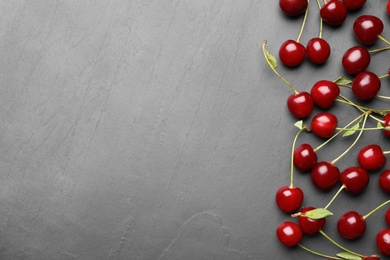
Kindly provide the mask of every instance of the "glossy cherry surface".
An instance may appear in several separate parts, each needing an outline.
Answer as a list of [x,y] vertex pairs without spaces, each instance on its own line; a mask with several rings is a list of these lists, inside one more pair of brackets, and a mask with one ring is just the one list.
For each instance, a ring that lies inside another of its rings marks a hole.
[[[308,235],[312,236],[316,234],[323,228],[326,223],[326,219],[325,218],[316,220],[308,218],[309,217],[303,216],[299,216],[298,218],[298,222],[301,229],[303,233]],[[314,209],[316,209],[313,207],[305,207],[299,212],[304,213],[305,213]]]
[[327,23],[331,25],[341,25],[345,20],[347,16],[347,9],[345,5],[341,2],[337,0],[331,0],[324,4],[320,11],[320,15],[323,20]]
[[313,168],[311,171],[311,179],[314,185],[321,190],[328,190],[334,187],[335,185],[339,180],[339,176],[340,172],[338,168],[329,162],[327,162],[321,161],[323,162],[318,162]]
[[348,10],[355,10],[360,8],[365,4],[366,0],[343,0],[343,2],[345,6]]
[[306,172],[311,170],[317,162],[317,155],[313,149],[310,144],[301,144],[295,149],[293,157],[294,161],[294,165],[299,171]]
[[[384,118],[384,123],[382,124],[385,128],[386,127],[390,126],[390,113],[389,113],[385,115]],[[385,130],[384,128],[383,132],[385,135],[390,137],[390,130]]]
[[312,98],[310,94],[307,92],[301,92],[299,93],[290,95],[287,100],[287,106],[291,114],[298,118],[298,119],[302,119],[308,117],[311,113],[312,112],[314,107],[314,103]]
[[385,169],[381,174],[379,178],[379,185],[382,190],[388,193],[390,193],[390,169]]
[[385,213],[385,220],[388,226],[390,226],[390,208],[388,208]]
[[349,211],[342,215],[339,219],[337,224],[337,228],[340,235],[345,238],[351,240],[356,239],[362,236],[364,233],[366,229],[366,225],[365,221],[361,215],[358,212],[354,211]]
[[333,135],[338,123],[338,121],[336,116],[330,113],[326,112],[322,112],[314,116],[311,122],[311,128],[314,133],[318,136],[320,137],[327,138],[331,137]]
[[292,213],[298,210],[301,205],[303,201],[304,197],[303,191],[300,188],[296,187],[282,186],[277,190],[275,198],[276,198],[276,203],[280,210],[281,210],[286,213]]
[[331,51],[330,44],[329,46],[328,42],[321,38],[311,38],[313,39],[309,40],[306,46],[306,50],[308,58],[310,61],[316,64],[321,64],[325,63],[328,59],[330,55]]
[[384,25],[382,21],[378,17],[371,15],[363,15],[358,17],[355,21],[353,25],[353,31],[356,38],[359,42],[366,45],[370,45],[374,43],[382,32],[384,28]]
[[381,82],[378,76],[375,74],[371,72],[367,71],[363,71],[358,74],[355,77],[352,82],[352,91],[355,96],[356,97],[361,100],[369,100],[373,98],[377,95],[380,90],[381,86]]
[[302,63],[306,56],[306,50],[304,46],[300,43],[294,40],[286,40],[281,46],[279,50],[279,57],[282,63],[287,66],[293,67],[298,65]]
[[358,194],[362,192],[367,186],[369,182],[369,176],[366,170],[362,168],[358,167],[349,167],[347,168],[341,172],[340,177],[340,182],[345,186],[345,190],[350,193],[353,194]]
[[319,107],[324,109],[328,109],[333,105],[335,100],[338,96],[340,94],[340,90],[339,86],[335,83],[331,81],[327,80],[320,80],[313,85],[311,89],[311,96],[315,104]]
[[354,46],[347,50],[344,54],[342,58],[342,65],[345,71],[350,74],[356,74],[365,70],[369,65],[371,60],[371,56],[367,49],[363,47],[359,46]]
[[279,241],[288,247],[292,247],[298,244],[302,239],[303,234],[298,224],[295,223],[290,221],[285,221],[287,222],[283,222],[277,227],[276,232],[277,237]]
[[386,228],[381,230],[377,233],[376,240],[376,244],[378,249],[380,253],[386,256],[389,256],[390,254],[390,228]]
[[279,5],[282,11],[286,14],[290,16],[294,16],[304,13],[308,5],[308,1],[306,0],[279,0]]
[[359,164],[365,169],[369,171],[375,171],[381,169],[386,163],[386,158],[381,147],[378,145],[374,144],[370,144],[362,148],[359,152],[357,158]]

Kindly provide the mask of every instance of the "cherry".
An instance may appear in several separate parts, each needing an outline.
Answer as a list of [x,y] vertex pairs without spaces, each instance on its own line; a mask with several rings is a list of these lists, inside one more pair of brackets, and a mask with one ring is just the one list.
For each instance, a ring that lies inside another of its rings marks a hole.
[[310,94],[307,92],[298,92],[300,93],[295,93],[289,96],[287,102],[287,106],[290,112],[296,117],[300,119],[302,119],[308,117],[311,113],[314,107],[314,103],[312,98]]
[[389,16],[390,14],[390,0],[389,0],[386,5],[386,11]]
[[373,256],[371,256],[363,257],[362,260],[378,260],[379,258],[379,256],[375,255]]
[[337,0],[330,0],[321,8],[320,13],[321,18],[327,23],[331,25],[340,25],[343,23],[347,16],[347,9],[345,5],[341,2]]
[[316,37],[318,38],[313,38],[309,40],[306,46],[307,55],[310,61],[316,64],[322,64],[326,62],[330,55],[331,51],[330,46],[327,41],[323,40],[325,39],[320,38]]
[[317,136],[325,138],[331,137],[334,133],[335,130],[338,123],[337,117],[334,115],[325,111],[314,116],[311,122],[311,128],[312,130]]
[[386,256],[389,256],[390,254],[390,228],[386,228],[381,230],[377,233],[376,240],[376,244],[378,249],[380,253]]
[[371,72],[367,71],[363,71],[356,75],[352,82],[352,91],[353,93],[358,99],[363,100],[367,100],[371,99],[377,95],[381,87],[381,82],[378,76],[375,74]]
[[316,82],[311,89],[311,96],[315,104],[319,107],[325,109],[329,109],[333,104],[335,100],[338,96],[340,94],[340,90],[339,86],[335,83],[331,81],[327,80],[321,80],[317,82]]
[[364,218],[358,212],[354,211],[349,211],[342,215],[339,219],[337,224],[337,228],[340,235],[345,238],[351,240],[356,239],[362,236],[364,233],[366,229],[366,224]]
[[281,186],[277,191],[276,194],[276,203],[280,210],[281,210],[286,213],[292,213],[296,211],[301,205],[303,201],[304,197],[303,191],[298,187]]
[[386,210],[385,216],[385,220],[388,226],[389,225],[390,227],[390,208]]
[[378,37],[382,32],[384,28],[383,22],[378,17],[371,15],[362,15],[355,20],[353,27],[353,31],[355,36],[360,43],[367,45],[371,45],[376,41]]
[[[384,123],[382,125],[385,127],[390,126],[390,113],[389,113],[385,115],[384,118]],[[384,130],[383,132],[385,135],[390,137],[390,130]]]
[[385,169],[381,174],[379,178],[379,185],[384,192],[390,193],[390,169]]
[[310,171],[314,166],[317,162],[317,154],[309,144],[302,144],[295,149],[293,157],[294,165],[297,169],[303,172]]
[[386,158],[381,147],[375,144],[371,144],[364,147],[359,151],[357,159],[359,164],[365,169],[369,171],[374,171],[378,170],[383,167],[386,163]]
[[369,182],[369,176],[365,169],[358,167],[349,167],[342,171],[340,175],[340,179],[341,183],[345,186],[345,190],[352,194],[358,194],[362,192],[367,186]]
[[344,5],[345,5],[348,10],[355,10],[360,8],[365,4],[366,0],[343,0]]
[[356,74],[363,71],[367,68],[370,63],[371,59],[371,56],[367,49],[360,46],[354,46],[347,50],[344,54],[342,58],[342,65],[345,71],[350,74]]
[[[324,218],[316,220],[308,218],[308,217],[300,215],[299,217],[298,215],[298,222],[301,229],[303,233],[311,236],[317,234],[323,227],[326,223],[326,219]],[[312,207],[305,207],[299,212],[304,213],[310,211],[316,208]]]
[[286,40],[281,46],[279,50],[279,57],[282,63],[287,66],[293,67],[298,65],[302,63],[306,55],[306,50],[304,46],[300,43],[294,40]]
[[290,16],[295,16],[301,14],[305,11],[308,6],[308,1],[306,0],[279,0],[279,5],[282,11],[286,14]]
[[301,230],[298,224],[295,223],[290,221],[285,221],[287,222],[282,222],[277,228],[276,233],[278,238],[280,242],[289,247],[292,247],[298,244],[301,240],[303,235]]
[[311,179],[314,185],[318,188],[322,190],[329,190],[334,187],[334,186],[338,181],[340,172],[338,168],[331,163],[322,161],[323,162],[318,162],[313,168],[311,171]]

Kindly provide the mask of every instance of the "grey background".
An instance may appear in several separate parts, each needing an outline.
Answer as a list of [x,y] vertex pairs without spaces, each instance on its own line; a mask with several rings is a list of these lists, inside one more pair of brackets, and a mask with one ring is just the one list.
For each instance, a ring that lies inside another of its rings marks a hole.
[[[275,190],[289,182],[290,154],[292,139],[297,130],[292,126],[296,120],[289,115],[284,102],[291,91],[267,67],[261,52],[261,42],[268,39],[268,49],[276,55],[283,40],[296,39],[302,19],[287,19],[278,8],[278,1],[192,0],[43,1],[2,0],[0,7],[0,259],[312,259],[317,258],[298,248],[287,249],[275,239],[275,229],[280,222],[291,219],[276,208],[274,201]],[[368,1],[362,11],[351,13],[346,23],[337,29],[324,25],[324,38],[332,45],[332,56],[325,66],[314,66],[307,61],[298,68],[289,69],[279,65],[279,71],[300,90],[310,90],[312,84],[319,79],[334,79],[343,73],[340,64],[342,53],[356,42],[351,33],[351,26],[355,18],[363,13],[377,14],[388,26],[389,20],[384,11],[385,1]],[[370,185],[365,193],[356,198],[342,193],[332,206],[335,216],[329,219],[325,231],[344,245],[365,254],[375,253],[375,233],[385,225],[382,212],[369,217],[367,232],[363,238],[352,243],[339,238],[335,226],[337,219],[345,210],[356,210],[364,214],[389,197],[378,189],[377,180],[379,173],[373,173]],[[312,188],[309,175],[296,172],[296,182],[305,192],[305,205],[324,206],[336,191],[320,192]],[[352,142],[353,138],[337,139],[318,153],[322,160],[332,160]],[[320,236],[304,239],[302,243],[321,252],[333,254],[341,251]],[[313,0],[302,44],[318,34],[318,12]],[[344,125],[359,114],[352,108],[338,103],[332,110]],[[369,69],[381,75],[387,72],[389,56],[386,52],[374,57]],[[360,147],[368,143],[382,143],[384,150],[389,150],[388,139],[373,130],[364,134]],[[357,148],[339,162],[340,169],[355,164]],[[317,145],[324,141],[306,133],[298,141]],[[369,105],[388,108],[388,102],[376,102]],[[383,95],[390,83],[384,79]]]

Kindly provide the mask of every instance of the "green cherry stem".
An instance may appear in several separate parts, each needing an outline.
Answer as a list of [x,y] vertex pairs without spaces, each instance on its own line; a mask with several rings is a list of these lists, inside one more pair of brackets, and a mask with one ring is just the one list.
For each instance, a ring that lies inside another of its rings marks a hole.
[[342,258],[335,257],[331,256],[316,252],[306,247],[299,243],[298,246],[299,246],[306,251],[315,255],[325,258],[337,260],[342,260]]
[[390,50],[390,47],[385,47],[376,49],[372,50],[367,51],[370,53],[374,53],[383,51]]
[[388,155],[386,154],[390,154],[390,151],[384,151],[383,154]]
[[[296,41],[297,42],[299,43],[300,41],[301,35],[302,37],[303,32],[306,22],[308,14],[309,7],[307,7],[305,12],[303,20],[299,34]],[[310,0],[306,1],[308,2],[309,5]]]
[[332,203],[340,193],[343,189],[344,191],[345,185],[342,185],[333,197],[329,202],[324,208],[325,209],[327,209]]
[[305,130],[307,130],[307,126],[305,125],[303,125],[303,127],[299,129],[299,130],[295,136],[294,140],[293,141],[291,155],[291,160],[290,177],[290,188],[293,188],[294,178],[294,152],[297,139],[300,134],[301,133]]
[[[319,36],[317,37],[322,38],[323,24],[323,20],[321,16],[320,15],[319,30]],[[321,5],[319,0],[316,0],[319,10],[321,10]]]
[[390,203],[390,200],[388,200],[378,206],[367,214],[363,216],[363,219],[366,219],[367,218],[378,210],[382,207],[389,203]]
[[[386,113],[390,112],[390,110],[380,110],[372,108],[365,107],[358,105],[350,100],[344,96],[340,94],[339,93],[339,97],[343,98],[341,99],[336,99],[336,101],[347,104],[353,106],[358,109],[362,112],[370,111],[377,114],[381,115],[385,115]],[[379,122],[383,123],[383,120],[381,120],[375,117],[371,114],[369,116],[375,120]]]
[[347,248],[344,247],[339,244],[325,233],[323,230],[320,230],[319,233],[321,234],[336,246],[345,251],[354,255],[358,256],[362,258],[365,256],[363,255],[362,255],[347,249]]
[[384,38],[380,35],[376,36],[381,40],[389,45],[390,45],[390,42]]

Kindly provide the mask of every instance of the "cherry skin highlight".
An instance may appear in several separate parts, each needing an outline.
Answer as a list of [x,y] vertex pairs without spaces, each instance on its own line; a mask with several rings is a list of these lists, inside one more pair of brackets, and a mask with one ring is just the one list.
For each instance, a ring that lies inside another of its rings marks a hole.
[[282,11],[286,14],[290,16],[295,16],[304,13],[308,5],[308,1],[306,0],[279,0],[279,5]]
[[381,230],[377,233],[376,240],[376,244],[378,249],[380,253],[386,256],[389,256],[390,254],[390,228],[386,228]]
[[340,90],[339,86],[335,83],[331,81],[327,80],[320,80],[313,85],[311,89],[311,96],[315,104],[319,107],[325,109],[329,109],[333,105],[335,100],[338,96],[340,94]]
[[278,238],[280,242],[284,244],[285,246],[290,247],[296,246],[301,240],[303,235],[301,230],[298,224],[295,223],[290,221],[285,221],[287,222],[282,222],[277,228],[276,233]]
[[301,92],[299,93],[290,95],[287,100],[287,106],[291,114],[295,116],[296,118],[301,119],[305,118],[309,116],[313,110],[314,106],[314,104],[313,100],[311,96],[308,92]]
[[382,190],[388,193],[390,193],[390,169],[385,169],[381,174],[379,178],[379,185]]
[[370,63],[371,59],[371,56],[367,49],[360,46],[354,46],[347,50],[344,54],[342,58],[342,65],[345,71],[350,74],[356,74],[363,71],[367,68]]
[[355,20],[353,27],[353,31],[356,38],[359,42],[366,45],[370,45],[374,44],[378,37],[382,32],[384,28],[384,25],[382,21],[378,17],[371,15],[362,15]]
[[364,189],[368,186],[369,180],[369,176],[366,170],[362,168],[358,167],[349,167],[342,171],[340,175],[340,179],[341,183],[345,186],[345,190],[350,193],[355,195],[360,193],[364,191]]
[[352,91],[355,96],[356,97],[361,100],[369,100],[375,97],[378,93],[381,87],[381,82],[378,76],[375,74],[371,72],[367,71],[363,71],[356,75],[352,82]]
[[343,0],[344,5],[345,5],[348,10],[355,10],[360,8],[365,4],[366,0]]
[[335,186],[335,185],[339,180],[339,178],[340,172],[338,168],[329,162],[324,162],[323,160],[322,162],[318,162],[313,168],[311,171],[311,179],[313,183],[318,189],[323,190],[329,190]]
[[341,25],[345,20],[347,16],[347,9],[345,5],[341,2],[337,0],[330,0],[321,8],[320,13],[321,18],[327,23],[331,25]]
[[[323,227],[326,223],[326,219],[325,218],[316,220],[303,216],[298,216],[298,222],[301,229],[304,234],[312,236],[318,233]],[[313,207],[305,207],[299,212],[304,213],[305,213],[314,209],[316,209]]]
[[359,151],[357,159],[359,164],[361,165],[361,167],[369,171],[375,171],[381,169],[386,163],[386,158],[381,147],[380,146],[375,144],[371,144],[364,147]]
[[308,58],[310,61],[316,64],[321,64],[325,63],[328,59],[330,55],[331,51],[330,46],[327,41],[321,38],[314,38],[310,40],[309,41],[306,46],[306,50]]
[[279,50],[279,57],[282,63],[287,66],[294,67],[302,63],[304,59],[306,56],[306,50],[304,46],[300,43],[294,40],[286,40],[281,46]]
[[364,233],[366,229],[366,225],[365,221],[361,215],[358,212],[354,211],[349,211],[342,215],[339,219],[337,224],[337,228],[340,235],[345,238],[351,240],[356,239],[362,236]]
[[325,111],[314,116],[311,122],[311,128],[314,133],[318,136],[320,137],[327,138],[331,137],[333,135],[338,123],[337,117],[334,115]]
[[306,144],[302,144],[296,148],[294,152],[294,165],[299,171],[304,172],[310,171],[314,166],[317,162],[317,155],[311,146],[312,145]]
[[281,210],[286,213],[292,213],[298,210],[298,209],[301,205],[303,201],[304,197],[303,191],[300,188],[296,187],[282,186],[277,190],[276,195],[276,203],[280,210]]

